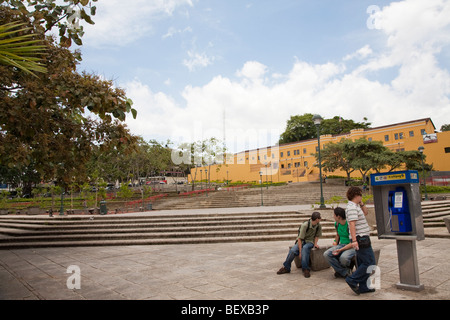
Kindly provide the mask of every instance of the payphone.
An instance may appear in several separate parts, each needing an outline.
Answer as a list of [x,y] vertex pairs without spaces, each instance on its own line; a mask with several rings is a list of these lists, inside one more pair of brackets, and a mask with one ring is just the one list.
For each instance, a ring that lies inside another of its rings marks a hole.
[[371,185],[373,192],[378,238],[381,239],[395,239],[397,243],[397,248],[400,278],[400,282],[396,286],[402,289],[419,291],[424,289],[424,285],[420,285],[417,258],[416,245],[416,241],[420,241],[425,239],[424,232],[419,181],[419,175],[417,171],[398,171],[371,175]]
[[407,195],[406,191],[404,187],[398,187],[394,190],[389,192],[389,198],[388,205],[390,216],[390,224],[392,232],[401,233],[405,233],[412,232],[411,218],[409,208]]

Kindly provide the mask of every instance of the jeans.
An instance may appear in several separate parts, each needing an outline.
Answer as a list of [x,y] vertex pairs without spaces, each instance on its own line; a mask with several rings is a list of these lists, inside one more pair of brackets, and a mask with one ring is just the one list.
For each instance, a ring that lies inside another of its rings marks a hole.
[[342,248],[346,246],[345,244],[340,244],[330,248],[324,252],[324,257],[337,273],[344,277],[347,276],[351,260],[356,253],[354,249],[345,250],[341,254],[337,255],[333,255],[333,251]]
[[[314,245],[313,243],[308,243],[302,242],[302,252],[301,257],[302,269],[305,269],[310,270],[309,264],[310,256],[310,252]],[[285,261],[283,265],[286,269],[290,271],[292,262],[297,255],[298,257],[300,253],[298,243],[296,243],[289,251],[289,252]]]
[[375,266],[376,264],[375,256],[373,250],[371,246],[370,246],[366,248],[360,248],[356,252],[357,264],[358,266],[355,272],[354,272],[349,276],[345,279],[347,283],[353,286],[359,286],[359,291],[362,293],[370,291],[367,283],[370,276],[371,269],[367,270],[371,266]]

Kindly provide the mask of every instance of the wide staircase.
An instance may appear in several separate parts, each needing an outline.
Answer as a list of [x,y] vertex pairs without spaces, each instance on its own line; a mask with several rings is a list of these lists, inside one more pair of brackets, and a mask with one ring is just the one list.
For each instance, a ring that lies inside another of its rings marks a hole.
[[[0,249],[47,247],[136,245],[181,244],[266,241],[294,241],[301,223],[309,219],[312,211],[312,205],[318,202],[320,194],[320,184],[294,184],[286,186],[266,188],[262,189],[264,208],[271,206],[311,204],[311,209],[300,211],[264,210],[261,204],[261,189],[247,189],[231,191],[224,190],[198,196],[183,197],[164,199],[153,204],[154,210],[150,212],[127,214],[53,216],[51,219],[47,216],[0,216]],[[447,233],[443,217],[450,217],[450,201],[427,201],[422,204],[425,231],[427,238],[435,235],[426,231],[438,229],[447,238]],[[343,186],[324,185],[324,198],[328,199],[337,195],[344,197],[347,188]],[[335,233],[333,220],[322,220],[323,238],[333,238]],[[211,208],[231,208],[235,208],[232,213],[217,213]],[[212,210],[190,210],[189,214],[166,209],[195,209],[197,208]],[[241,207],[260,207],[260,209],[245,210]]]
[[[222,188],[222,190],[205,193],[198,195],[181,196],[174,198],[163,199],[154,203],[153,208],[159,210],[173,210],[186,209],[209,208],[221,208],[242,207],[271,206],[307,204],[312,205],[320,201],[320,183],[299,183],[297,184],[291,184],[283,186],[271,187],[235,189]],[[347,187],[343,186],[329,185],[324,184],[323,189],[324,198],[329,199],[334,196],[338,195],[345,198]]]
[[[183,244],[264,241],[295,240],[299,225],[310,218],[310,214],[303,214],[298,211],[269,213],[265,212],[245,213],[200,214],[181,215],[176,213],[160,215],[156,212],[150,215],[123,215],[55,217],[51,219],[44,217],[31,217],[21,216],[5,219],[0,219],[0,249],[49,247],[93,246]],[[332,221],[322,221],[323,237],[333,237],[335,233]]]
[[[427,232],[427,230],[445,229],[443,233],[450,239],[450,233],[446,234],[446,226],[443,218],[450,218],[450,200],[445,200],[443,201],[428,201],[422,203],[422,210],[423,220],[425,231],[426,237],[433,237],[437,236],[431,232]],[[439,235],[438,237],[443,237]]]

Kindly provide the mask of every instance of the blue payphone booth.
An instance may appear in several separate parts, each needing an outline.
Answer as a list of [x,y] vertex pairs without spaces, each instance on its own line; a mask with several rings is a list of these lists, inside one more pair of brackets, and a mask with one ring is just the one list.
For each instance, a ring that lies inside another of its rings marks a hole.
[[420,284],[418,266],[416,247],[416,241],[425,240],[421,204],[421,198],[419,182],[419,176],[417,171],[398,171],[371,175],[371,186],[373,191],[373,195],[377,225],[378,239],[395,239],[397,243],[397,248],[399,267],[400,281],[396,286],[401,289],[419,291],[424,289],[424,285]]
[[390,224],[392,232],[401,233],[407,233],[412,231],[411,217],[409,207],[407,193],[404,187],[398,187],[394,190],[390,191],[389,192],[388,200],[389,199],[388,205],[390,216]]

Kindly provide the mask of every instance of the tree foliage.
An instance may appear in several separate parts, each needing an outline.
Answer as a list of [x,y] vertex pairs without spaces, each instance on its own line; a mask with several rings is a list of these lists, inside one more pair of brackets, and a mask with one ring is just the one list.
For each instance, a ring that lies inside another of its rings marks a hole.
[[[379,141],[369,141],[363,138],[354,141],[347,139],[343,139],[336,143],[329,143],[325,145],[321,151],[322,166],[325,172],[333,172],[339,169],[347,173],[347,180],[350,180],[350,176],[354,171],[359,170],[364,181],[368,172],[373,171],[378,173],[382,171],[389,171],[389,172],[403,168],[409,170],[422,170],[422,154],[418,151],[406,151],[394,152],[387,148]],[[432,170],[432,165],[424,163],[424,167],[427,171]],[[318,153],[315,158],[318,160]],[[424,162],[426,156],[424,155]]]
[[[313,115],[309,113],[304,113],[306,114],[292,116],[287,122],[286,128],[280,137],[280,144],[317,138],[317,129],[312,119]],[[349,133],[352,129],[366,128],[370,128],[370,123],[366,122],[361,123],[350,120],[343,119],[338,116],[336,116],[331,119],[324,119],[321,125],[320,132],[323,135],[327,134],[336,135],[345,133]]]
[[92,18],[96,13],[96,7],[92,4],[99,0],[64,0],[64,2],[56,0],[0,0],[0,5],[6,6],[14,10],[29,20],[38,33],[43,34],[56,28],[59,35],[59,45],[66,47],[70,47],[74,41],[77,45],[82,45],[81,39],[84,34],[83,26],[80,23],[84,21],[89,24],[95,24]]
[[[47,181],[55,179],[62,185],[71,182],[73,176],[84,174],[86,165],[95,150],[121,149],[125,145],[132,145],[137,141],[123,122],[129,112],[136,118],[136,111],[132,107],[132,101],[126,97],[125,91],[115,87],[112,81],[107,81],[96,75],[77,71],[77,54],[56,43],[54,39],[43,34],[29,15],[24,14],[23,10],[15,11],[0,5],[0,25],[18,21],[34,27],[24,31],[34,35],[46,46],[46,53],[42,58],[42,63],[48,72],[32,75],[14,66],[0,64],[0,166],[3,173],[11,178],[11,174],[34,176]],[[27,1],[37,7],[39,3],[54,4],[54,1]],[[70,1],[70,3],[83,4],[87,1]],[[55,17],[46,19],[47,24],[52,21],[56,22]],[[34,11],[32,17],[36,18],[41,16]],[[8,1],[15,4],[21,1]],[[49,12],[42,14],[43,19]]]
[[13,22],[0,25],[0,64],[15,67],[27,73],[33,74],[35,72],[45,73],[46,71],[45,67],[40,62],[41,58],[40,57],[43,53],[45,48],[39,40],[34,40],[34,35],[29,33],[27,34],[22,34],[28,31],[32,28],[24,27],[26,23]]
[[112,181],[127,182],[131,180],[158,175],[161,171],[174,169],[170,167],[171,162],[170,157],[171,152],[168,147],[154,140],[147,142],[143,139],[139,137],[133,148],[127,148],[123,146],[104,151],[97,150],[93,155],[88,165],[88,175],[92,176],[94,172],[101,178],[107,181],[114,182]]

